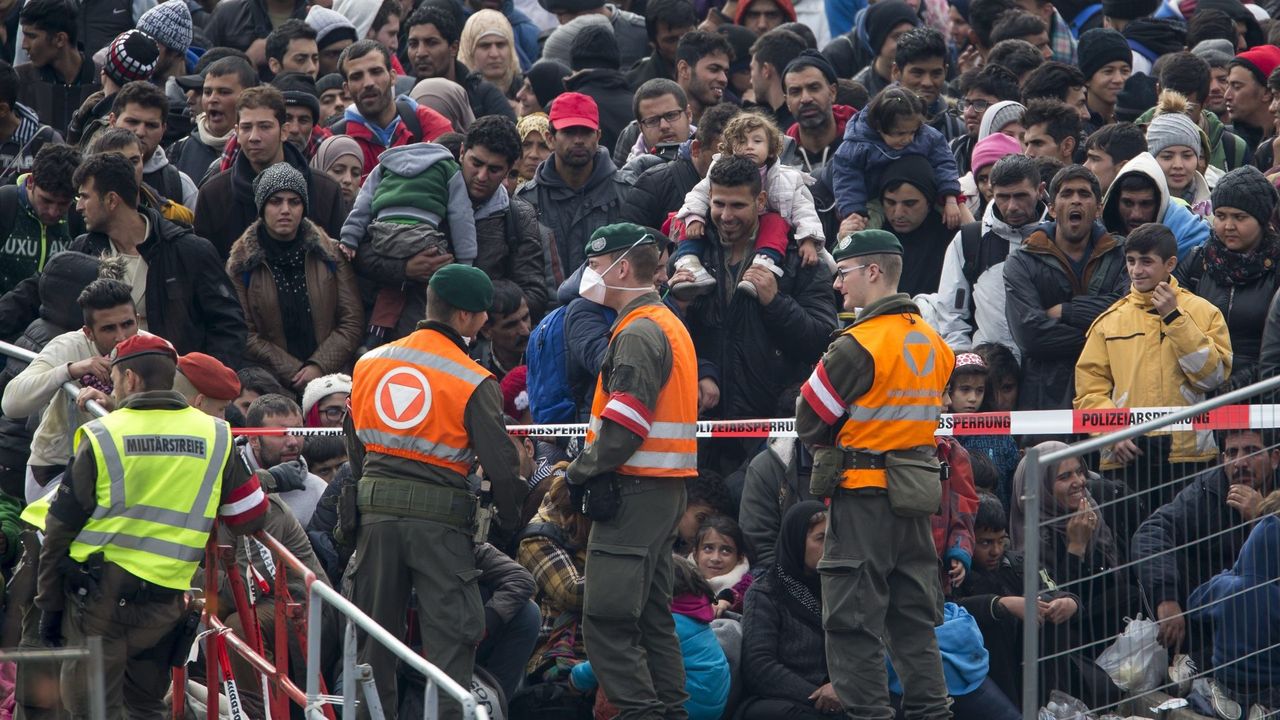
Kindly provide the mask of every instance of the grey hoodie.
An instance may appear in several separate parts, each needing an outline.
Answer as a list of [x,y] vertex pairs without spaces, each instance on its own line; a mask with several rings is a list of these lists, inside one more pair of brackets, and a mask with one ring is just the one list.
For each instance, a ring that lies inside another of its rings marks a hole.
[[[368,175],[342,228],[340,242],[349,248],[358,249],[365,239],[368,225],[371,221],[388,217],[404,218],[411,217],[438,229],[444,219],[424,208],[398,206],[383,208],[375,218],[372,209],[373,199],[381,179],[384,166],[399,177],[410,178],[418,176],[438,162],[445,160],[455,162],[452,153],[444,146],[434,143],[415,143],[388,149],[379,155],[379,163]],[[462,173],[458,170],[450,178],[448,184],[447,216],[449,241],[456,261],[463,264],[473,264],[477,254],[475,219],[471,202]]]

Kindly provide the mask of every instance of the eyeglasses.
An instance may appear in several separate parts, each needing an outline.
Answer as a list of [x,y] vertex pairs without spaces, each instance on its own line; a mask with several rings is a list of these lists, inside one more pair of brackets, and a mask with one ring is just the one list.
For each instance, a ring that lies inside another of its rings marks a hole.
[[837,277],[843,282],[847,275],[855,271],[869,267],[869,264],[864,264],[846,268],[837,268]]
[[334,421],[341,421],[345,415],[346,409],[342,406],[331,406],[326,408],[319,408],[317,412],[327,420]]
[[992,103],[985,100],[972,100],[962,99],[957,102],[958,109],[962,112],[966,111],[971,108],[979,113],[984,113],[991,107]]
[[642,126],[652,129],[657,127],[664,121],[669,124],[673,123],[681,117],[686,112],[682,109],[678,109],[663,114],[642,119],[639,121]]

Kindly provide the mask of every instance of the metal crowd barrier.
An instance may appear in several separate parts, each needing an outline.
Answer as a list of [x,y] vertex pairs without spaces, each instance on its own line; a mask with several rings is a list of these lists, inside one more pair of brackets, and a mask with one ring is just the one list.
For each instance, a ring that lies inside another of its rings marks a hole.
[[[1280,567],[1280,543],[1261,533],[1265,512],[1247,518],[1237,507],[1251,494],[1242,488],[1266,483],[1259,495],[1280,491],[1275,459],[1280,448],[1271,438],[1280,421],[1275,405],[1256,405],[1251,423],[1233,426],[1256,430],[1260,448],[1246,438],[1230,439],[1233,454],[1228,457],[1219,441],[1215,460],[1199,463],[1164,463],[1144,469],[1140,458],[1119,470],[1097,471],[1098,454],[1124,440],[1167,460],[1173,439],[1162,431],[1196,432],[1193,418],[1210,416],[1220,408],[1258,398],[1267,399],[1280,388],[1280,375],[1128,428],[1099,435],[1052,451],[1030,446],[1025,455],[1026,478],[1020,500],[1024,510],[1023,557],[1022,717],[1036,720],[1052,690],[1067,692],[1067,687],[1041,686],[1056,680],[1084,694],[1071,712],[1087,707],[1087,716],[1162,716],[1187,704],[1177,698],[1196,694],[1205,699],[1198,712],[1223,718],[1238,710],[1233,720],[1255,720],[1280,714],[1280,626],[1280,575],[1253,576],[1235,564],[1261,560],[1266,567]],[[1056,628],[1049,618],[1034,632],[1047,577],[1057,583],[1049,588],[1081,597],[1076,614]],[[1072,521],[1078,532],[1085,521],[1101,523],[1090,534],[1080,569],[1064,574],[1059,563]],[[1084,510],[1064,506],[1059,497],[1069,497],[1075,461],[1091,471],[1084,487],[1092,500]],[[1202,479],[1206,491],[1191,490],[1186,497],[1203,503],[1193,518],[1166,511],[1148,525],[1153,513]],[[1167,578],[1171,569],[1179,578],[1172,588],[1177,607],[1158,602],[1157,591],[1169,602],[1170,585],[1148,587],[1140,580]],[[1116,667],[1100,655],[1123,648],[1127,664]],[[1241,543],[1257,534],[1249,560],[1239,560]],[[1102,563],[1107,545],[1104,524],[1116,557]],[[1246,469],[1253,460],[1265,471],[1261,478]],[[1229,515],[1214,515],[1218,502],[1230,505]],[[1140,615],[1156,627],[1128,623]],[[1208,489],[1230,482],[1220,497]],[[1148,641],[1154,636],[1162,651]]]
[[59,661],[87,659],[89,663],[88,682],[88,707],[90,720],[103,720],[107,719],[104,679],[104,665],[102,639],[98,636],[86,637],[85,647],[70,647],[35,649],[22,648],[0,650],[0,662],[10,662],[14,663]]
[[[438,697],[441,690],[462,705],[463,717],[469,720],[488,720],[487,710],[465,689],[322,581],[276,539],[261,531],[252,537],[272,554],[275,566],[273,659],[267,660],[256,614],[232,546],[218,544],[217,524],[206,548],[206,583],[202,624],[208,693],[207,718],[218,718],[221,701],[220,683],[226,691],[232,720],[245,719],[227,653],[234,652],[261,674],[264,708],[272,720],[288,720],[291,702],[303,707],[308,720],[336,720],[329,705],[341,702],[343,720],[356,718],[356,687],[365,687],[368,707],[374,720],[381,720],[382,712],[371,681],[366,680],[367,668],[356,664],[356,626],[426,678],[424,697],[424,719],[438,718]],[[87,640],[87,648],[0,651],[0,661],[50,660],[89,657],[91,664],[90,703],[92,720],[105,720],[105,694],[103,686],[101,638]],[[326,601],[345,619],[343,663],[343,695],[333,696],[325,693],[320,648],[322,628],[321,613]],[[218,618],[219,567],[224,569],[246,637],[239,637]],[[293,630],[306,656],[306,691],[299,689],[289,676],[289,632]],[[185,718],[186,665],[173,671],[172,708],[174,720]],[[289,571],[300,575],[307,590],[309,607],[305,609],[290,596],[287,581]],[[36,358],[36,353],[6,342],[0,342],[0,354],[29,363]],[[73,399],[78,396],[81,387],[69,381],[61,387]],[[92,400],[86,406],[94,416],[107,415],[107,410]]]

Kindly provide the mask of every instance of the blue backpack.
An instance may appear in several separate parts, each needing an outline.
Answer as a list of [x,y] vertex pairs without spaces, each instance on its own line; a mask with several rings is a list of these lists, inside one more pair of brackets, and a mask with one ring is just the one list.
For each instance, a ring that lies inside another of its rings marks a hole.
[[576,407],[568,377],[568,359],[564,328],[564,319],[567,312],[567,304],[548,313],[532,331],[526,347],[527,387],[530,411],[533,421],[538,424],[561,423],[571,423],[576,421]]

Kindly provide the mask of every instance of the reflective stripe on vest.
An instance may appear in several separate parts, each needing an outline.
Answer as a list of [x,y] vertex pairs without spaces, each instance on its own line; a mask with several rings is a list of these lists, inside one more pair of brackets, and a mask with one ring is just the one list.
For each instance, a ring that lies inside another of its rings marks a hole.
[[353,375],[351,411],[357,437],[363,442],[367,450],[427,463],[465,475],[475,460],[470,438],[463,423],[466,406],[477,386],[492,375],[468,356],[448,337],[434,329],[421,329],[404,338],[366,353],[357,363]]
[[[629,475],[659,477],[690,477],[696,475],[697,450],[696,443],[698,383],[696,353],[685,326],[665,305],[653,304],[635,308],[617,323],[611,337],[611,342],[625,328],[638,319],[645,318],[654,322],[668,339],[673,358],[670,376],[659,393],[647,434],[639,449],[616,471]],[[601,376],[597,382],[586,439],[588,446],[593,442],[602,424],[601,415],[610,399]]]
[[[942,403],[942,397],[954,365],[954,354],[937,333],[916,315],[893,314],[874,317],[854,325],[845,331],[874,358],[874,375],[871,388],[846,409],[849,415],[838,434],[837,445],[844,450],[877,454],[923,446],[932,446]],[[844,470],[842,488],[887,487],[884,469]]]
[[81,563],[97,551],[133,575],[154,585],[179,590],[188,588],[202,557],[220,503],[222,476],[230,459],[231,437],[227,424],[190,407],[177,410],[118,410],[105,417],[87,423],[77,430],[76,445],[88,440],[93,449],[97,466],[96,508],[69,548],[71,558]]

